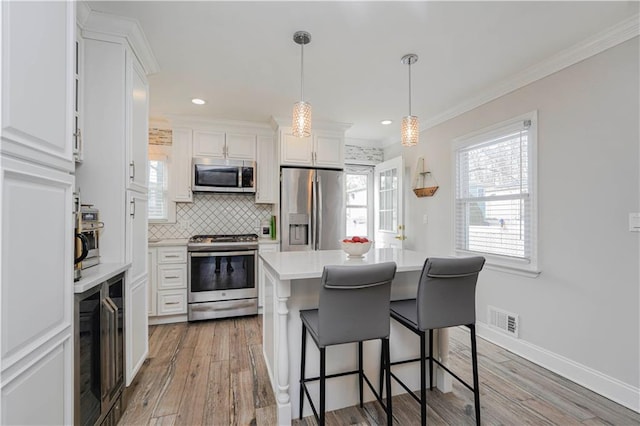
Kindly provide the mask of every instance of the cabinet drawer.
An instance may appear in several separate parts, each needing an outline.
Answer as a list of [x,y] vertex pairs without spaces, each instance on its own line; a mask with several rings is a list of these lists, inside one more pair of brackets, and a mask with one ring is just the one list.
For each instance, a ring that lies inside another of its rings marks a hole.
[[159,290],[168,289],[187,288],[186,275],[187,277],[186,265],[182,264],[165,264],[163,265],[158,265],[158,279],[157,286]]
[[166,315],[185,314],[187,313],[187,294],[186,289],[182,291],[158,291],[158,301],[157,312],[158,316]]
[[158,247],[158,264],[175,263],[186,263],[187,259],[187,252],[186,247]]

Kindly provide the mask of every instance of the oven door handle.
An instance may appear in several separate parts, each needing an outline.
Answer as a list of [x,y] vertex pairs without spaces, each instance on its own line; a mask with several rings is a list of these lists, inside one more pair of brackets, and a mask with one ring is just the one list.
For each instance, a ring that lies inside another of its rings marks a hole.
[[191,252],[188,254],[192,257],[208,257],[231,256],[244,256],[254,254],[258,251],[255,250],[246,250],[242,251],[224,251],[202,252]]

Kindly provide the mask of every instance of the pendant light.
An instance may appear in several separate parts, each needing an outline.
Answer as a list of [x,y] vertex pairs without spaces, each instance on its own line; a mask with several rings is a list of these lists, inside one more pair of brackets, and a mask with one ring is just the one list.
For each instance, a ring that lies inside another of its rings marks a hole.
[[304,79],[304,45],[310,43],[311,39],[310,33],[303,31],[299,31],[293,34],[293,41],[301,46],[301,100],[294,105],[292,123],[293,135],[297,137],[309,137],[311,134],[312,108],[310,104],[304,101],[304,91],[303,87]]
[[414,146],[418,144],[419,134],[419,128],[418,117],[411,114],[411,65],[418,61],[418,57],[416,54],[406,54],[401,59],[401,63],[408,65],[409,71],[409,115],[404,117],[403,116],[401,127],[401,142],[403,146]]

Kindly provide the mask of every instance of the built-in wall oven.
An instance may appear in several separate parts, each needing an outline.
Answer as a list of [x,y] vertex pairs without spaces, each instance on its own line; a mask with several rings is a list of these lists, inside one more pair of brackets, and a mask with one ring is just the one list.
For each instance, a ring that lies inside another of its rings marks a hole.
[[120,274],[82,293],[75,296],[75,323],[74,327],[75,337],[75,382],[74,389],[75,397],[74,424],[84,426],[107,425],[116,425],[124,410],[122,395],[124,383],[124,274]]
[[241,235],[200,235],[192,237],[187,245],[188,253],[188,320],[191,321],[257,314],[258,309],[257,304],[258,297],[257,284],[258,237],[255,233]]

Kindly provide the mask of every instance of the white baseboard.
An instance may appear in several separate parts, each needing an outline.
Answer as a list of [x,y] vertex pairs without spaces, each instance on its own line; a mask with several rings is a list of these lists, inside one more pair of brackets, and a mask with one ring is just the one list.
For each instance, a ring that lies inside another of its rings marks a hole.
[[561,376],[566,378],[630,409],[640,413],[640,389],[632,386],[581,364],[520,339],[514,338],[492,328],[485,323],[477,322],[476,326],[478,336],[510,351]]

